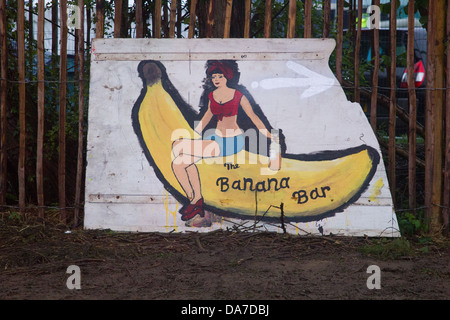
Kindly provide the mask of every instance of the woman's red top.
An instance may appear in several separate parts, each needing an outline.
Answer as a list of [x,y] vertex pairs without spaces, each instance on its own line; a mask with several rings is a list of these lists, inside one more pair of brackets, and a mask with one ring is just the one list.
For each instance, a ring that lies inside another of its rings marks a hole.
[[234,96],[231,100],[221,104],[214,100],[213,93],[212,91],[209,95],[210,105],[211,112],[221,121],[223,117],[228,117],[232,116],[237,115],[240,102],[241,99],[243,95],[240,91],[236,90],[235,91]]

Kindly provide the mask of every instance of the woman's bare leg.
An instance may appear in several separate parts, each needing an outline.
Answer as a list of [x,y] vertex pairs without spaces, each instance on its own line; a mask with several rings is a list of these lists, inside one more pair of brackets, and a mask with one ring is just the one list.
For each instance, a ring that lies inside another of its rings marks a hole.
[[184,191],[190,202],[191,201],[192,201],[194,197],[194,190],[191,185],[187,171],[187,167],[185,165],[175,164],[175,162],[172,162],[172,169],[177,179]]
[[186,170],[189,180],[191,186],[193,191],[194,197],[193,195],[192,203],[195,203],[202,198],[201,187],[201,183],[199,175],[197,166],[194,164],[186,168]]
[[[219,154],[219,145],[214,141],[192,140],[182,139],[174,142],[172,150],[173,150],[175,157],[172,163],[172,169],[177,179],[185,192],[191,203],[195,203],[202,198],[201,189],[201,185],[198,170],[195,164],[204,157],[211,157]],[[208,154],[204,154],[206,150]]]

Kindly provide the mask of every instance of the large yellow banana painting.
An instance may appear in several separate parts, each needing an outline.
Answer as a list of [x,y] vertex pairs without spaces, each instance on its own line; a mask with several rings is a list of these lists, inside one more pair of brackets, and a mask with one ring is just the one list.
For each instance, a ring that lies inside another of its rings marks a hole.
[[[294,222],[318,220],[335,214],[356,201],[368,186],[373,177],[380,159],[379,154],[373,147],[362,145],[350,149],[309,154],[289,154],[282,148],[281,168],[275,171],[269,169],[270,159],[268,155],[255,154],[244,148],[230,157],[218,157],[200,160],[196,163],[205,209],[217,215],[244,219],[279,220],[282,213],[285,220]],[[194,131],[194,120],[198,118],[198,113],[184,101],[168,77],[165,67],[160,61],[142,61],[137,69],[144,82],[142,92],[133,109],[132,118],[134,129],[146,156],[159,179],[167,190],[181,203],[187,205],[189,200],[173,171],[172,165],[174,140],[183,137],[193,139],[201,139],[200,135]]]

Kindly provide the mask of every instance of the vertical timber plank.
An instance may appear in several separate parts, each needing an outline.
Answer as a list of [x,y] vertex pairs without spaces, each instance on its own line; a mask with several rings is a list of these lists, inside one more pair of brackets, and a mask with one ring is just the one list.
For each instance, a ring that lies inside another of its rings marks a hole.
[[304,38],[311,38],[312,34],[312,0],[305,0],[304,14],[305,18],[304,34]]
[[103,38],[104,36],[104,6],[105,0],[96,0],[96,38]]
[[354,78],[355,78],[354,82],[355,86],[354,91],[354,98],[355,102],[360,102],[360,76],[359,72],[360,64],[360,58],[359,56],[361,44],[361,39],[362,17],[362,0],[358,0],[358,11],[357,13],[358,17],[357,26],[356,39],[354,57]]
[[[377,104],[378,88],[380,61],[379,38],[379,29],[374,27],[373,32],[373,46],[372,51],[374,59],[374,68],[372,76],[372,90],[370,106],[370,123],[372,128],[374,132],[376,132],[377,126]],[[373,0],[373,5],[380,6],[380,0]]]
[[[59,26],[58,17],[58,0],[52,0],[51,17],[52,15],[52,54],[55,56],[59,55],[58,54],[58,38],[59,40],[58,31],[58,24]],[[56,59],[52,59],[53,65],[53,66],[56,70]]]
[[390,93],[389,124],[388,133],[389,137],[388,150],[389,167],[388,165],[389,175],[388,173],[393,202],[395,207],[396,173],[396,153],[395,146],[396,112],[396,37],[397,39],[396,33],[397,25],[396,20],[397,12],[396,1],[391,2],[390,20],[390,56],[391,58],[389,75],[390,79]]
[[336,76],[338,81],[342,84],[342,60],[343,40],[343,22],[344,14],[343,16],[344,4],[344,0],[337,0],[337,34],[336,57]]
[[143,11],[143,0],[135,0],[136,8],[136,18],[136,38],[143,38],[144,36]]
[[157,38],[161,38],[161,21],[162,17],[161,16],[162,4],[161,0],[156,0],[155,3],[155,24],[154,37]]
[[44,1],[38,1],[38,18],[37,53],[37,69],[38,91],[38,109],[37,148],[36,171],[36,176],[38,208],[38,214],[39,218],[44,218],[44,184],[43,161],[44,132],[45,96],[45,86],[44,79],[45,81],[44,68],[45,70],[44,62],[44,33],[45,5]]
[[264,38],[270,38],[271,34],[271,28],[272,10],[272,1],[270,0],[266,0],[265,7],[265,13],[264,32]]
[[[446,84],[447,82],[445,105],[445,142],[444,146],[445,153],[444,178],[443,207],[443,222],[444,232],[447,236],[449,232],[450,201],[450,72],[446,71]],[[447,37],[447,44],[450,40],[450,4],[447,2],[447,23],[446,27]],[[447,52],[447,71],[450,66],[450,54]]]
[[22,212],[25,208],[26,204],[25,185],[25,163],[26,141],[26,111],[25,100],[26,96],[25,77],[25,56],[24,49],[25,51],[24,32],[24,0],[18,0],[17,23],[17,36],[18,58],[19,86],[19,144],[18,176],[19,194],[19,207]]
[[408,5],[408,28],[407,51],[407,78],[409,102],[409,129],[408,138],[409,142],[408,175],[408,194],[409,208],[415,212],[416,204],[416,148],[416,130],[417,124],[416,95],[414,73],[414,2],[410,1]]
[[244,34],[244,38],[249,38],[250,36],[250,31],[251,13],[251,0],[245,0],[245,15]]
[[197,1],[198,0],[191,0],[190,13],[189,27],[188,34],[188,38],[190,39],[194,38],[195,30],[196,13]]
[[287,38],[295,38],[295,34],[296,14],[296,0],[289,0],[289,6],[288,19],[288,23]]
[[206,38],[212,38],[213,36],[214,15],[215,7],[215,0],[209,0],[208,14],[207,17],[206,34]]
[[7,154],[6,151],[6,131],[7,99],[7,71],[8,59],[7,55],[6,18],[6,0],[0,0],[0,35],[1,55],[0,70],[1,68],[0,93],[0,126],[1,130],[0,145],[1,150],[0,159],[0,206],[5,205],[6,197]]
[[444,47],[443,42],[444,38],[445,0],[428,1],[429,16],[434,18],[428,20],[427,41],[427,83],[425,141],[426,146],[425,159],[426,168],[425,171],[425,206],[426,206],[425,217],[429,228],[428,232],[432,235],[438,234],[441,230],[442,225],[440,220],[442,211],[442,201],[443,169],[442,165],[443,127],[443,83],[444,61],[443,57],[444,53]]
[[60,214],[61,220],[65,223],[67,219],[66,212],[66,135],[66,131],[65,127],[66,123],[66,114],[67,70],[67,35],[68,31],[67,22],[67,0],[60,0],[60,15],[61,19],[60,24],[60,37],[61,41],[60,56],[60,78],[59,107],[59,150],[58,173],[59,201]]
[[323,30],[322,37],[324,38],[328,38],[330,33],[330,22],[331,4],[331,0],[324,0],[323,3],[323,17],[324,21],[323,26]]
[[122,1],[124,0],[114,0],[115,5],[114,6],[114,38],[120,38],[121,36],[122,16]]
[[170,9],[170,19],[169,34],[169,38],[174,38],[175,36],[175,28],[177,16],[177,0],[171,0]]
[[224,27],[224,38],[229,38],[230,36],[231,19],[232,11],[233,0],[226,0],[225,22]]
[[[84,45],[84,23],[80,23],[80,29],[76,30],[79,40],[78,56],[77,58],[79,62],[78,65],[79,66],[78,79],[79,94],[78,98],[79,102],[78,113],[78,139],[77,162],[76,180],[75,199],[74,219],[73,223],[74,227],[77,227],[80,214],[81,202],[81,197],[83,189],[83,173],[84,163],[83,159],[84,141],[84,94],[85,90],[84,83],[84,54],[85,50]],[[84,6],[85,8],[84,0],[78,0],[78,4],[80,8],[80,20],[84,22]]]

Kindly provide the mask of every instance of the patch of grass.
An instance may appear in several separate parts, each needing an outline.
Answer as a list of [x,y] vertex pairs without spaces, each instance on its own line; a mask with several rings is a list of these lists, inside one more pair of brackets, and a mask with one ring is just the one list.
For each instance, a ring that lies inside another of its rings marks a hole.
[[385,260],[392,259],[396,259],[407,256],[411,256],[414,254],[414,250],[410,243],[407,239],[403,238],[397,238],[392,240],[383,238],[371,241],[371,243],[365,245],[360,248],[360,251],[364,254],[368,256],[373,256]]

